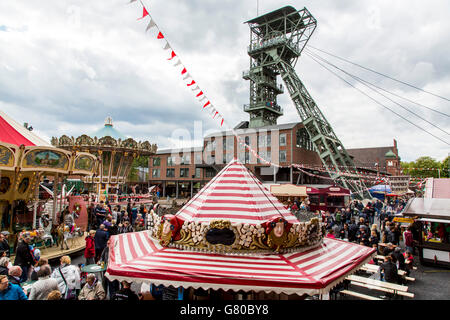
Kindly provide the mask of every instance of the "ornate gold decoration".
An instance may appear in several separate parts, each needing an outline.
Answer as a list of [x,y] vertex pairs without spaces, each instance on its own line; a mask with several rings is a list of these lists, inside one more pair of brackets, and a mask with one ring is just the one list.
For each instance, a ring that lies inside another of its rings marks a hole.
[[231,222],[228,220],[215,220],[211,221],[209,226],[211,230],[212,229],[214,228],[219,229],[231,229]]
[[277,237],[274,233],[274,229],[272,229],[268,236],[267,243],[268,246],[275,249],[276,252],[279,252],[282,248],[286,247],[286,246],[288,235],[286,231],[282,232],[284,233],[279,237]]

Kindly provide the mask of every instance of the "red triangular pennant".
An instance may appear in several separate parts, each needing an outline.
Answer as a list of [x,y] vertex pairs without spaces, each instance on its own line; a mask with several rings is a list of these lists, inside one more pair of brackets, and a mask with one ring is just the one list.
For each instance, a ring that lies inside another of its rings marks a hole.
[[201,91],[195,96],[198,97],[204,93]]
[[145,7],[143,7],[143,16],[142,17],[137,19],[138,20],[142,19],[148,15],[149,15],[149,14]]
[[162,33],[160,31],[157,37],[157,39],[163,39],[164,37]]
[[182,75],[186,73],[187,72],[186,68],[183,68],[183,69],[181,73]]
[[209,101],[202,107],[204,108],[210,104],[210,101]]
[[215,117],[218,113],[218,111],[216,111],[213,117],[214,119]]
[[195,84],[196,83],[193,79],[192,81],[189,85],[188,83],[187,86],[191,86]]
[[224,119],[222,117],[221,126],[222,126],[224,122]]
[[172,60],[176,55],[174,51],[172,51],[171,56],[172,57],[167,60]]

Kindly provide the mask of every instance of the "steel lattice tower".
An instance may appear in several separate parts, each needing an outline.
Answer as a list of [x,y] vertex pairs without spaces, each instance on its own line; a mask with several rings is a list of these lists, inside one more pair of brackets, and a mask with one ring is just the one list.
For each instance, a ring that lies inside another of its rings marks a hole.
[[359,173],[352,160],[330,125],[312,98],[296,73],[294,68],[303,49],[316,27],[317,22],[306,8],[298,11],[291,6],[287,6],[248,21],[250,29],[250,44],[248,48],[248,53],[250,57],[250,70],[244,73],[244,79],[250,80],[250,104],[244,106],[244,111],[250,112],[250,127],[276,124],[276,120],[283,112],[276,102],[276,96],[283,92],[283,88],[277,84],[276,77],[280,74],[313,144],[330,176],[335,182],[351,190],[357,198],[370,197],[366,187],[359,177]]

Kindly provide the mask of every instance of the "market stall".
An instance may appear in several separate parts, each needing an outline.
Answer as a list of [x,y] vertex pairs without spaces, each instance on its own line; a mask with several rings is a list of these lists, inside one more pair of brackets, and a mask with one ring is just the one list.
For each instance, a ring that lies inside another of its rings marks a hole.
[[305,214],[300,221],[279,202],[244,165],[234,160],[226,166],[176,214],[163,216],[149,215],[149,230],[136,233],[121,234],[112,237],[108,267],[106,276],[111,279],[145,282],[159,285],[188,288],[217,289],[251,292],[273,292],[280,294],[314,295],[327,293],[347,276],[369,261],[374,253],[374,249],[339,240],[324,239],[324,226],[314,214]]
[[319,186],[321,185],[308,186],[307,184],[306,189],[310,203],[310,209],[314,211],[319,210],[333,212],[337,209],[343,209],[349,203],[350,199],[350,190],[337,186]]
[[278,185],[270,185],[270,192],[275,196],[281,201],[284,203],[285,201],[297,199],[300,201],[302,201],[308,197],[305,186],[299,186],[291,184],[282,184]]
[[419,255],[421,263],[445,266],[450,268],[450,199],[440,198],[414,198],[409,200],[402,214],[406,217],[414,218],[415,223],[418,227],[420,232],[417,246],[419,250]]

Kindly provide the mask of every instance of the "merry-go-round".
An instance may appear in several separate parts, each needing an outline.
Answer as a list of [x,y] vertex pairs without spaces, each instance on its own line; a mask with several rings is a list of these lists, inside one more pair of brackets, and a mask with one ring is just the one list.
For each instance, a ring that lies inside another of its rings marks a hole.
[[[82,211],[81,202],[77,202],[77,197],[73,197],[69,200],[70,191],[66,190],[62,179],[69,176],[89,176],[94,174],[97,168],[98,160],[94,155],[84,152],[71,152],[55,147],[35,134],[27,126],[19,124],[0,109],[0,230],[7,238],[10,248],[10,253],[13,254],[18,241],[25,235],[31,237],[33,247],[42,248],[53,247],[55,238],[52,234],[57,233],[56,239],[60,239],[61,249],[65,243],[65,249],[69,251],[67,239],[82,236],[85,230],[76,226],[79,215]],[[44,188],[48,194],[45,200],[39,199],[39,187],[44,176],[53,180],[53,189]],[[68,251],[52,250],[55,252],[48,252],[49,258],[56,257]],[[58,214],[65,213],[63,223],[59,223]],[[84,241],[80,241],[80,247],[84,246]]]

